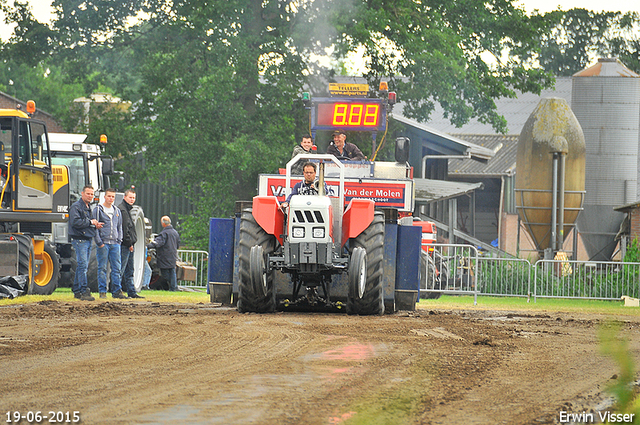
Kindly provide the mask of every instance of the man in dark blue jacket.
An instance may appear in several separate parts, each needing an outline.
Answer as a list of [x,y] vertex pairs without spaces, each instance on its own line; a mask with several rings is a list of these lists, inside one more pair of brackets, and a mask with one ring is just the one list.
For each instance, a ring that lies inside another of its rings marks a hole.
[[161,221],[163,229],[155,238],[153,242],[147,245],[147,248],[155,248],[157,264],[161,271],[161,275],[169,282],[170,287],[170,291],[177,291],[177,287],[176,264],[178,256],[177,252],[180,245],[180,238],[178,232],[171,226],[171,219],[167,216],[162,216]]
[[76,253],[77,265],[75,277],[73,284],[73,290],[75,298],[87,301],[94,301],[95,299],[91,294],[87,282],[87,270],[92,241],[96,234],[96,229],[100,229],[103,224],[92,217],[91,213],[90,204],[94,197],[94,189],[90,186],[85,186],[82,191],[81,198],[70,207],[69,214],[69,237]]

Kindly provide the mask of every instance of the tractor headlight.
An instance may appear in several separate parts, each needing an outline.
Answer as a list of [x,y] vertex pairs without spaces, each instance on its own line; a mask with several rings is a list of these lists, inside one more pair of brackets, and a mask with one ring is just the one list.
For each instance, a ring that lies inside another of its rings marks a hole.
[[324,238],[325,236],[325,229],[322,227],[314,227],[313,230],[313,238]]
[[302,227],[293,227],[292,230],[292,236],[295,238],[303,238],[305,235],[305,229]]

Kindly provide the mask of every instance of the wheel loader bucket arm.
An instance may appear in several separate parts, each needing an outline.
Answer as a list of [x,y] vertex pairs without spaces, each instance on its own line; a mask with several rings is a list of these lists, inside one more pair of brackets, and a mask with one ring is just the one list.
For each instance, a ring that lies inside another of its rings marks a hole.
[[284,244],[283,238],[284,228],[284,215],[280,208],[276,197],[272,196],[255,196],[253,200],[252,212],[255,219],[259,226],[264,229],[267,233],[275,236],[280,244]]
[[348,239],[357,237],[361,233],[368,227],[373,220],[375,209],[375,205],[374,201],[367,199],[361,199],[353,198],[350,202],[345,211],[343,217],[341,247],[345,244]]

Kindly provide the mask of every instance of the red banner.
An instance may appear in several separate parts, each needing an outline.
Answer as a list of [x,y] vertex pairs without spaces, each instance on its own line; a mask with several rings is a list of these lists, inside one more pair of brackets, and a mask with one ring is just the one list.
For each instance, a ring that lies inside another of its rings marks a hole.
[[[404,211],[413,211],[413,180],[362,179],[350,178],[345,180],[344,190],[345,192],[345,205],[354,198],[370,199],[374,201],[377,207],[382,207],[395,208]],[[280,175],[261,175],[259,182],[259,195],[264,196],[276,196],[281,203],[285,200],[285,177]],[[334,197],[339,197],[339,179],[331,178],[327,178],[326,182],[328,190],[328,195]],[[302,181],[300,177],[290,178],[290,186],[293,187],[297,182]]]

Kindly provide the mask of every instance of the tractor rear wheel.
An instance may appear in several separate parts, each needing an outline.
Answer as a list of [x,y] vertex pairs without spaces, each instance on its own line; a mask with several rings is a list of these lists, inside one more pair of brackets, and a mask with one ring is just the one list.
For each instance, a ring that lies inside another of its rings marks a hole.
[[[347,302],[347,310],[349,314],[372,315],[380,315],[384,313],[383,262],[384,248],[384,215],[380,212],[376,212],[370,225],[359,235],[351,241],[351,262],[349,270],[349,296]],[[364,288],[362,291],[362,284],[365,279]]]
[[139,292],[144,284],[144,264],[146,261],[146,253],[145,249],[146,245],[146,226],[144,213],[142,208],[138,206],[133,206],[130,212],[132,222],[134,223],[137,237],[137,241],[135,245],[133,254],[134,258],[133,263],[134,271],[133,282],[136,292]]
[[58,285],[60,265],[58,254],[53,246],[47,242],[45,242],[41,258],[42,262],[38,268],[38,272],[34,277],[32,293],[40,295],[50,295],[54,292]]
[[238,249],[239,253],[239,278],[238,311],[262,313],[274,312],[276,305],[275,291],[273,279],[273,271],[268,269],[268,256],[276,250],[276,236],[270,235],[259,226],[252,214],[251,209],[243,211],[240,224]]

